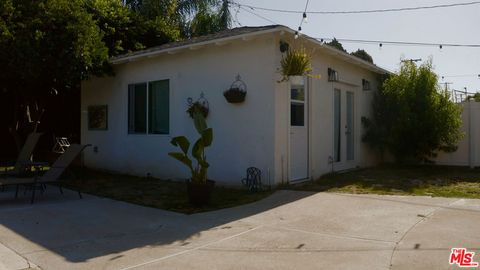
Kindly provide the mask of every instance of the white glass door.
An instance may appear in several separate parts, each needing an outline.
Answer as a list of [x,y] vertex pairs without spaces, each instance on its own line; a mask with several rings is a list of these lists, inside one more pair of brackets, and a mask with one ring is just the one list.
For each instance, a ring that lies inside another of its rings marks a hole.
[[300,180],[308,178],[308,110],[308,94],[305,85],[291,85],[290,92],[290,181]]

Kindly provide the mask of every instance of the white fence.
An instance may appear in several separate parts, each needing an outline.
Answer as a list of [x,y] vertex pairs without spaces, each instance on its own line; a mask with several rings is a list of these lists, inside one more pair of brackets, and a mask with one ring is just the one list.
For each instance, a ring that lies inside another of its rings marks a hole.
[[463,107],[462,119],[463,123],[462,130],[466,136],[459,142],[457,151],[450,153],[439,153],[437,158],[435,160],[437,164],[444,165],[464,166],[475,167],[480,166],[480,102],[469,101],[465,101],[459,104]]

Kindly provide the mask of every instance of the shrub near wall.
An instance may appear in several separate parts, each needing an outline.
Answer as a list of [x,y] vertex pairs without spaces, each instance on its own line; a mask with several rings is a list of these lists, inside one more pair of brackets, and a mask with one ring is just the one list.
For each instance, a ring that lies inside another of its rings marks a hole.
[[411,161],[418,162],[429,161],[439,151],[451,152],[456,150],[458,141],[464,136],[460,130],[461,124],[461,107],[451,101],[448,92],[441,89],[438,83],[438,77],[433,71],[432,62],[428,61],[419,66],[412,62],[403,62],[398,73],[386,78],[375,97],[373,107],[374,112],[372,118],[363,118],[362,122],[367,130],[362,139],[381,153],[390,152],[399,162]]

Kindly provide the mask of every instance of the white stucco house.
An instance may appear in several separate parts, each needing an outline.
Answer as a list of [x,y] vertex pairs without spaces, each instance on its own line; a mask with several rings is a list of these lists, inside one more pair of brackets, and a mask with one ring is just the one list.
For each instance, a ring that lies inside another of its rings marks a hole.
[[[214,144],[206,150],[210,166],[208,177],[222,184],[240,184],[240,180],[245,177],[247,167],[253,166],[262,170],[262,180],[264,184],[276,184],[313,179],[329,172],[374,165],[377,161],[375,154],[360,140],[363,132],[361,117],[370,115],[373,95],[377,88],[377,76],[388,72],[375,65],[332,48],[304,35],[294,40],[294,31],[284,26],[275,25],[262,27],[242,27],[190,40],[172,43],[121,56],[111,60],[116,75],[112,77],[94,78],[82,82],[81,99],[82,121],[81,140],[94,146],[85,153],[84,160],[88,167],[142,176],[148,175],[164,179],[186,179],[189,171],[182,164],[168,156],[169,152],[177,149],[170,144],[171,137],[185,135],[193,141],[198,137],[187,111],[189,97],[194,101],[203,96],[209,103],[208,125],[214,129]],[[290,82],[280,82],[281,78],[279,71],[281,58],[280,43],[287,43],[292,47],[303,46],[310,52],[313,72],[322,78],[305,77],[303,84],[294,85]],[[244,102],[237,104],[228,103],[223,94],[235,80],[239,74],[246,87],[247,94]]]

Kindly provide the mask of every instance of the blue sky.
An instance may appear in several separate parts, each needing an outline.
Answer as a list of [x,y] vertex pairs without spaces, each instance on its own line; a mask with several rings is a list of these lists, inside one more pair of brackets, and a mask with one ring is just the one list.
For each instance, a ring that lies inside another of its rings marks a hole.
[[[466,44],[480,44],[480,5],[475,5],[403,12],[396,12],[365,14],[333,15],[324,15],[308,14],[308,11],[336,11],[382,9],[422,6],[470,2],[470,0],[404,0],[400,1],[386,0],[340,0],[328,1],[310,0],[307,11],[308,17],[308,23],[302,25],[302,33],[315,37],[373,40],[402,41],[414,42]],[[480,91],[480,48],[436,47],[384,45],[380,48],[378,44],[361,44],[343,42],[344,47],[350,52],[361,48],[366,50],[373,57],[375,64],[392,71],[398,70],[400,58],[411,59],[419,58],[426,60],[431,56],[436,73],[440,76],[439,83],[448,82],[454,83],[449,87],[460,90],[467,86],[467,91],[472,92]],[[290,10],[301,10],[305,8],[306,0],[233,0],[237,3],[270,8]],[[289,14],[257,10],[250,11],[293,29],[297,29],[302,18],[302,14]],[[232,8],[232,13],[238,22],[243,26],[267,25],[272,23],[256,16],[241,9],[237,14],[236,8]],[[443,81],[441,76],[445,76]]]

